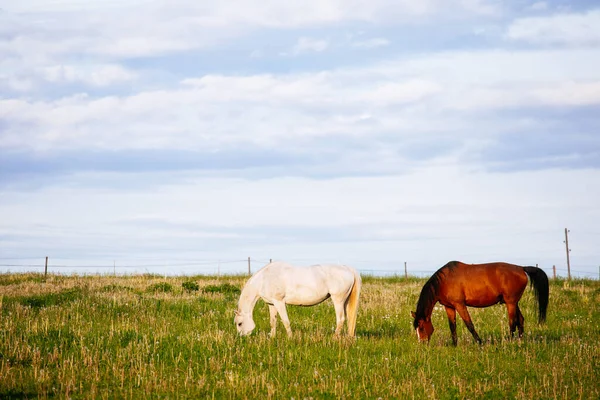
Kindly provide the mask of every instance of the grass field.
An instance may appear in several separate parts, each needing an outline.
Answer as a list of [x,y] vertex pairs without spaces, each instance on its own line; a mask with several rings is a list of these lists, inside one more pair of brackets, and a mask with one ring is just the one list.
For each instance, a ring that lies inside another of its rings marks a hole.
[[86,276],[49,276],[45,283],[39,274],[0,274],[0,398],[275,398],[279,399],[330,398],[539,399],[599,399],[600,395],[600,282],[591,280],[552,280],[547,325],[537,325],[533,295],[528,288],[520,304],[525,317],[525,334],[522,340],[509,340],[505,306],[470,310],[474,323],[485,344],[477,346],[461,321],[458,325],[459,345],[453,348],[444,310],[437,306],[432,317],[436,330],[429,345],[418,344],[409,316],[425,279],[364,278],[355,340],[332,337],[335,321],[331,301],[312,307],[287,307],[295,337],[288,339],[280,322],[276,339],[269,338],[268,308],[260,301],[255,310],[256,330],[250,337],[238,338],[233,322],[234,311],[245,277],[232,277]]

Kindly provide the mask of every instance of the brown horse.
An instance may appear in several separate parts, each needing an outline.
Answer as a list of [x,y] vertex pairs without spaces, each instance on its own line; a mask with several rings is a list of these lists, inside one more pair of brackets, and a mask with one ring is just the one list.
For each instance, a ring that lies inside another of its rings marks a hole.
[[422,341],[429,340],[434,330],[431,320],[431,315],[435,304],[439,301],[445,308],[448,318],[453,344],[457,345],[456,322],[457,311],[476,341],[481,344],[481,340],[474,328],[467,307],[486,307],[499,303],[505,303],[507,307],[511,337],[518,328],[520,338],[523,332],[524,318],[518,306],[519,301],[526,287],[529,279],[538,303],[538,311],[539,323],[545,322],[549,293],[549,284],[547,274],[538,267],[524,267],[501,262],[482,264],[466,264],[456,261],[451,261],[434,273],[423,287],[417,305],[416,312],[411,312],[418,339]]

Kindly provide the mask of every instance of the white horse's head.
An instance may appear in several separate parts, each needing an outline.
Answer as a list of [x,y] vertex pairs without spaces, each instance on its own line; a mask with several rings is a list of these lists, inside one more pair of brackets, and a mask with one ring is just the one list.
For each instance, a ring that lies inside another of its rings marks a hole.
[[234,320],[235,325],[238,332],[242,337],[248,335],[254,330],[255,326],[251,313],[246,313],[236,310]]

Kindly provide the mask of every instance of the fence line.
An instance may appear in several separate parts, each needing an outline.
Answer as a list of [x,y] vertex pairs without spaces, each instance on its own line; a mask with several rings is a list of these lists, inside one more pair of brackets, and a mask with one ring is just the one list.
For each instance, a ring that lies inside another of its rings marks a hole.
[[[194,263],[174,263],[152,264],[121,265],[119,265],[119,268],[151,268],[166,267],[189,266],[198,266],[219,264],[228,264],[242,262],[247,262],[247,260],[234,260],[232,261],[222,261]],[[72,265],[48,264],[53,268],[114,268],[114,265]],[[0,264],[0,267],[45,267],[45,265],[35,264]]]
[[[255,271],[272,260],[258,259],[249,257],[245,259],[203,260],[184,262],[167,262],[159,263],[152,261],[145,263],[125,263],[121,265],[114,261],[112,265],[101,263],[90,265],[85,265],[80,262],[69,265],[65,262],[56,265],[51,263],[52,259],[46,260],[40,257],[40,263],[0,263],[0,273],[9,272],[2,269],[19,268],[43,268],[46,275],[48,270],[59,269],[72,269],[74,274],[79,270],[110,270],[114,273],[124,270],[145,269],[149,273],[148,268],[158,268],[171,269],[175,266],[188,269],[196,267],[206,267],[211,266],[212,268],[202,268],[202,271],[193,271],[197,274],[207,273],[220,275],[224,272],[226,274],[244,274]],[[388,261],[384,263],[398,266],[394,268],[386,269],[356,268],[361,274],[376,276],[413,276],[420,277],[433,274],[436,270],[420,270],[410,269],[410,264],[406,262]],[[561,278],[560,273],[568,274],[568,269],[554,266],[550,268],[542,268],[550,278],[554,276]],[[600,267],[597,273],[581,270],[571,269],[571,273],[584,278],[595,278],[600,279]],[[32,260],[37,258],[29,257],[22,257],[8,258],[4,257],[0,260]],[[224,265],[230,266],[233,264],[240,264],[233,270],[220,268]],[[184,275],[183,271],[169,271],[178,272]],[[66,260],[64,257],[57,260]],[[161,271],[155,273],[165,273]]]

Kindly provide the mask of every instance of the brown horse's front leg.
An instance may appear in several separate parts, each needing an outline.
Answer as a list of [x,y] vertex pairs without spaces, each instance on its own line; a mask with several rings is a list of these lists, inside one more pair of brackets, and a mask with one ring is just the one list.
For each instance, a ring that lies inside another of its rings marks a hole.
[[456,310],[453,308],[446,306],[445,305],[445,309],[448,317],[449,327],[451,332],[453,344],[455,347],[457,344],[456,321]]
[[471,333],[475,340],[480,344],[482,344],[482,342],[480,338],[475,329],[470,316],[466,307],[466,306],[462,305],[458,307],[457,306],[456,310],[459,314],[465,323],[468,329]]

